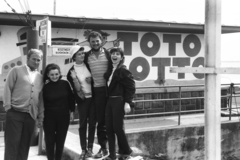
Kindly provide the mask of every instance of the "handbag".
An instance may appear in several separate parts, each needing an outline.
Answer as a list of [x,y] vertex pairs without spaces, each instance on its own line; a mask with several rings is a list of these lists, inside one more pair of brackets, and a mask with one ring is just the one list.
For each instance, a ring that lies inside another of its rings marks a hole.
[[[77,94],[83,101],[85,99],[85,95],[82,89],[82,87],[79,88],[81,89],[78,91],[77,90]],[[81,86],[81,84],[81,83],[78,78],[79,77],[76,77],[78,81],[78,82],[80,85]]]

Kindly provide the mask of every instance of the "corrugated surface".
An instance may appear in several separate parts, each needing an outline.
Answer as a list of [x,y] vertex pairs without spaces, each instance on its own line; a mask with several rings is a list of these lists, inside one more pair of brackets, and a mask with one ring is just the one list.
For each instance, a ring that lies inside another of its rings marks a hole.
[[[177,33],[183,33],[204,34],[204,24],[199,23],[179,22],[169,22],[158,20],[160,21],[152,21],[144,19],[145,20],[127,19],[120,19],[115,17],[113,18],[100,18],[102,17],[91,18],[83,16],[75,17],[71,17],[63,15],[34,14],[32,16],[33,21],[40,20],[47,16],[52,23],[52,28],[72,28],[77,29],[81,28],[90,29],[115,30],[136,31],[164,32]],[[9,25],[26,26],[23,21],[21,21],[19,17],[23,19],[25,18],[25,14],[18,14],[7,12],[0,12],[0,25]],[[223,26],[222,33],[231,33],[240,32],[240,26]]]

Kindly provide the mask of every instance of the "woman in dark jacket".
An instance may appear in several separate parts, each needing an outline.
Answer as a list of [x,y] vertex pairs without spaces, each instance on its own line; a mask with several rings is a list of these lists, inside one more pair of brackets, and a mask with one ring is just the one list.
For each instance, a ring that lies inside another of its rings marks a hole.
[[43,126],[45,134],[46,149],[47,155],[48,160],[61,160],[61,158],[67,133],[70,121],[70,118],[73,119],[73,115],[75,108],[75,103],[70,85],[67,80],[61,80],[61,76],[60,67],[56,64],[48,64],[45,70],[44,76],[44,80],[45,84],[43,88],[44,113],[44,117]]
[[[95,132],[96,124],[96,118],[93,100],[92,99],[92,77],[88,67],[85,65],[84,60],[85,55],[83,47],[77,45],[72,47],[70,51],[71,57],[74,62],[73,66],[70,69],[67,75],[67,78],[71,85],[72,86],[77,104],[78,111],[80,120],[79,125],[79,133],[82,151],[79,159],[83,159],[88,158],[93,156],[93,151],[92,153]],[[88,139],[87,137],[87,128],[88,129]]]
[[115,135],[116,135],[118,142],[119,151],[120,157],[125,158],[129,157],[131,155],[132,151],[129,145],[125,134],[124,127],[124,119],[125,113],[129,113],[131,111],[131,107],[133,107],[133,100],[135,92],[135,82],[131,73],[123,64],[124,62],[124,54],[121,48],[112,48],[110,51],[112,63],[113,63],[112,67],[108,68],[108,70],[104,76],[106,80],[108,88],[107,92],[108,98],[106,109],[106,123],[109,146],[110,155],[105,159],[111,160],[116,158],[115,139]]

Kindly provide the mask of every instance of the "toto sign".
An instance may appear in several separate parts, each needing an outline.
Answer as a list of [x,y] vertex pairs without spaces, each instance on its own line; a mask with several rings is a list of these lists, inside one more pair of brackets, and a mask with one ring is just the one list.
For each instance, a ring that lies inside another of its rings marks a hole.
[[124,50],[128,66],[130,70],[138,81],[143,81],[149,79],[171,79],[184,80],[203,79],[205,74],[188,74],[182,73],[174,74],[169,72],[169,67],[175,66],[182,67],[199,67],[204,66],[203,48],[203,35],[187,34],[178,34],[158,33],[154,33],[150,32],[146,33],[138,32],[117,32],[117,38],[120,38],[120,43]]

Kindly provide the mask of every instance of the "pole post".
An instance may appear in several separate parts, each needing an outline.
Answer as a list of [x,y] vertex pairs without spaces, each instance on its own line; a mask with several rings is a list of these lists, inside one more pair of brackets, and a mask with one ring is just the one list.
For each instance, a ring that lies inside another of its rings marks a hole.
[[[48,26],[47,24],[46,36],[46,40],[44,44],[43,42],[43,52],[42,67],[42,74],[44,75],[45,70],[47,63],[48,46]],[[44,143],[43,138],[43,128],[42,126],[39,130],[39,143],[38,150],[38,154],[41,155],[43,151],[43,141]],[[46,18],[48,17],[43,17]]]
[[204,93],[205,99],[204,98],[205,121],[204,133],[205,147],[205,160],[221,160],[221,119],[220,115],[221,111],[221,93],[220,74],[240,74],[240,68],[220,68],[220,64],[221,56],[220,52],[221,42],[221,0],[205,0],[205,26],[204,30],[205,54],[205,65],[203,68],[195,67],[190,68],[182,67],[171,67],[170,70],[171,73],[205,73],[205,89]]
[[56,15],[56,0],[54,0],[54,15]]
[[34,29],[30,28],[32,29],[29,29],[27,32],[27,51],[29,51],[31,49],[39,49],[39,41],[38,30]]
[[[205,102],[204,100],[205,109],[205,160],[221,160],[221,123],[220,114],[221,108],[220,99],[221,95],[220,86],[220,74],[205,74]],[[204,35],[205,43],[205,67],[220,68],[220,57],[221,35],[221,0],[205,0],[205,31]]]

